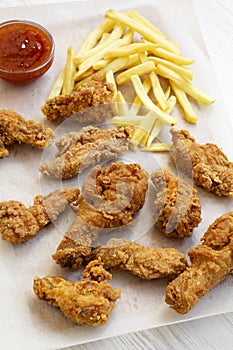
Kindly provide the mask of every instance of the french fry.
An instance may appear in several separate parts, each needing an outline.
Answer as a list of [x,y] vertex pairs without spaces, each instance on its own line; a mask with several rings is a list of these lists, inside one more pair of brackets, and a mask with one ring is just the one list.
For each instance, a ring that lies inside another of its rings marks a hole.
[[114,10],[111,9],[106,12],[105,17],[109,19],[115,20],[116,22],[120,22],[133,29],[147,39],[155,43],[159,43],[168,50],[179,54],[180,51],[176,44],[168,40],[151,29],[141,22],[137,20],[136,20],[125,13],[122,13],[118,11]]
[[136,115],[138,116],[116,116],[114,117],[110,120],[111,124],[112,124],[117,127],[120,126],[136,126],[140,124],[145,118],[145,116],[140,116]]
[[115,101],[117,104],[118,114],[121,116],[128,116],[129,114],[129,109],[126,101],[125,100],[125,99],[120,91],[117,91],[115,99]]
[[61,93],[64,80],[65,69],[63,68],[57,77],[57,78],[49,94],[48,99],[51,99],[57,96]]
[[113,60],[110,59],[102,59],[93,64],[92,68],[96,71],[97,71],[103,68]]
[[147,138],[151,131],[155,122],[157,119],[157,114],[153,111],[149,111],[142,121],[138,126],[134,132],[130,140],[130,142],[134,143],[136,145],[140,144],[140,143],[145,137]]
[[157,74],[175,82],[177,86],[184,90],[187,94],[191,96],[198,101],[203,103],[204,104],[209,105],[213,103],[214,103],[215,99],[207,95],[203,92],[197,87],[189,81],[185,79],[175,72],[165,66],[164,66],[160,64],[156,66],[156,72]]
[[106,32],[104,33],[103,34],[100,39],[98,45],[104,44],[106,42],[110,35],[111,34]]
[[[141,99],[137,96],[136,96],[130,108],[130,112],[129,110],[130,115],[137,115],[137,114],[140,109],[142,105],[142,103]],[[151,81],[149,76],[148,76],[144,79],[143,84],[143,88],[146,94],[148,94],[151,89],[152,85],[151,86]]]
[[116,81],[119,86],[124,84],[130,81],[131,76],[136,74],[139,75],[143,75],[152,72],[155,68],[155,66],[153,62],[145,62],[128,69],[118,75]]
[[149,146],[150,147],[145,147],[141,148],[141,151],[148,152],[165,152],[169,151],[172,145],[167,143],[161,143],[157,142],[159,143],[154,143]]
[[109,44],[113,43],[114,42],[118,39],[120,39],[123,34],[125,30],[125,26],[121,24],[117,24],[113,29],[113,30],[109,35],[107,39],[101,44],[100,43],[96,46],[88,50],[84,53],[81,56],[80,53],[76,56],[74,58],[74,63],[78,65],[80,64],[90,57],[95,55],[100,52],[105,48],[109,46]]
[[[195,60],[193,59],[188,58],[172,52],[163,48],[164,47],[157,47],[159,48],[154,47],[154,49],[152,46],[153,51],[151,52],[156,56],[163,58],[172,62],[178,65],[189,65],[195,62]],[[151,42],[142,38],[142,40],[144,43],[151,44]]]
[[80,56],[81,56],[87,51],[94,47],[97,43],[104,33],[110,32],[113,28],[116,22],[108,19],[106,19],[91,32],[90,33],[84,42],[79,50],[77,55]]
[[74,49],[73,46],[69,46],[67,50],[67,53],[66,64],[64,68],[64,80],[62,90],[62,94],[70,94],[73,90],[74,84],[74,80],[75,66],[73,62],[74,53]]
[[172,89],[184,113],[186,120],[191,123],[197,123],[197,116],[194,111],[187,97],[185,92],[171,80],[169,81]]
[[143,53],[147,51],[153,52],[151,51],[155,49],[161,47],[161,45],[157,44],[135,43],[131,43],[133,44],[123,46],[119,48],[108,51],[104,56],[104,58],[112,58],[117,57],[126,56],[137,53]]
[[192,70],[188,68],[174,63],[165,59],[160,58],[153,56],[148,56],[147,59],[152,61],[156,64],[155,65],[161,64],[167,67],[184,77],[191,80],[193,79],[193,74]]
[[178,121],[177,118],[174,117],[161,110],[161,109],[157,107],[144,91],[142,83],[138,75],[134,75],[130,77],[135,91],[137,95],[141,100],[144,105],[150,110],[156,112],[158,118],[165,124],[172,126],[176,125]]
[[137,12],[134,10],[132,9],[127,12],[127,14],[131,17],[132,17],[145,26],[146,26],[159,35],[167,39],[166,35],[162,32],[149,21]]
[[161,108],[162,110],[166,110],[168,107],[167,99],[166,98],[157,75],[156,74],[154,71],[149,74],[152,86],[153,93],[155,97],[157,100],[158,104]]
[[151,131],[149,136],[148,137],[146,145],[148,147],[152,144],[153,140],[158,136],[161,131],[163,126],[163,122],[161,120],[157,119],[155,122],[153,127]]

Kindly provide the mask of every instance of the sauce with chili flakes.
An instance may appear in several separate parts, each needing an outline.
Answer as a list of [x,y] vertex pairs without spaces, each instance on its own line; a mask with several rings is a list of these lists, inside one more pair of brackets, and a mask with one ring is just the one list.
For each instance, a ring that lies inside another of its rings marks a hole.
[[53,59],[54,44],[51,35],[46,29],[39,25],[26,21],[10,21],[3,23],[0,27],[0,77],[13,81],[17,81],[21,82],[35,78],[41,75],[51,66]]

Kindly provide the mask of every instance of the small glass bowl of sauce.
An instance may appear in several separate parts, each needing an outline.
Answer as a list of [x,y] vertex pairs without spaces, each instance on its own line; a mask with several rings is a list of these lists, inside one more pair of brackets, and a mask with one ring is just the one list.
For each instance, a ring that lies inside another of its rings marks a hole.
[[16,83],[22,83],[30,81],[41,76],[49,69],[53,62],[54,58],[54,48],[55,50],[54,39],[48,30],[39,24],[30,21],[22,20],[10,20],[12,21],[7,21],[0,24],[0,78]]

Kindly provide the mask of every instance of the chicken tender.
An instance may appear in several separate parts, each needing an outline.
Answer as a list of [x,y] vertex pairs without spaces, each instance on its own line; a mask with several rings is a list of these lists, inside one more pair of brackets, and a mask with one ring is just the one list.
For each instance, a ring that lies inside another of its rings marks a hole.
[[154,204],[154,218],[156,227],[158,227],[160,231],[168,237],[182,238],[191,236],[195,227],[197,227],[201,220],[201,207],[199,198],[196,195],[197,191],[193,187],[183,180],[173,176],[167,169],[163,168],[154,171],[151,175],[151,179],[156,189],[156,198]]
[[41,123],[37,123],[32,120],[26,120],[19,114],[11,110],[0,110],[0,158],[8,157],[9,151],[6,146],[9,146],[15,142],[28,144],[36,147],[42,149],[50,145],[54,137],[53,131],[50,128],[44,129]]
[[[205,243],[192,249],[188,253],[191,261],[191,265],[167,286],[165,301],[174,309],[179,313],[184,314],[191,310],[204,295],[215,286],[223,281],[226,277],[233,269],[233,233],[232,218],[233,214],[232,212],[219,218],[211,225],[204,235],[202,239]],[[230,222],[231,226],[228,226],[228,222]],[[213,237],[213,242],[211,242],[211,237]]]
[[101,233],[115,228],[124,226],[132,222],[134,215],[143,207],[148,186],[148,174],[137,164],[126,164],[122,162],[116,162],[102,170],[100,166],[93,168],[83,186],[83,198],[77,210],[77,216],[69,228],[53,256],[54,260],[63,267],[68,266],[75,270],[83,266],[90,258],[93,244]]
[[92,78],[90,81],[78,87],[76,91],[72,94],[60,95],[46,101],[46,103],[41,107],[42,111],[48,120],[55,120],[61,118],[71,118],[81,122],[100,122],[113,116],[114,112],[114,98],[115,90],[113,84],[105,83],[103,79],[96,74]]
[[74,187],[70,189],[56,190],[44,197],[39,195],[34,198],[34,204],[28,208],[21,202],[12,200],[8,201],[0,202],[0,232],[2,239],[14,244],[19,244],[35,236],[41,228],[51,222],[54,222],[57,218],[65,209],[69,203],[76,205],[78,204],[80,196],[80,191]]
[[88,326],[101,326],[107,323],[110,316],[115,306],[116,300],[120,298],[121,290],[117,288],[114,288],[106,281],[111,279],[111,274],[104,269],[100,259],[89,263],[83,273],[83,280],[74,282],[72,282],[60,277],[47,277],[41,278],[35,277],[34,280],[33,288],[36,295],[40,300],[45,300],[53,306],[60,308],[64,315],[79,325]]
[[185,174],[189,179],[193,179],[195,185],[203,187],[206,190],[213,193],[218,196],[224,196],[233,197],[233,163],[229,161],[227,157],[217,145],[209,143],[203,145],[199,145],[187,130],[179,130],[172,128],[171,131],[173,144],[170,150],[170,153],[179,171]]
[[107,159],[120,156],[122,153],[128,150],[129,139],[131,136],[131,129],[128,127],[122,127],[118,129],[106,129],[102,130],[96,127],[89,126],[82,128],[80,132],[71,132],[63,136],[56,144],[58,151],[54,160],[43,164],[38,169],[44,174],[64,179],[71,178],[80,173],[86,168],[99,162],[103,159]]
[[104,268],[114,270],[126,270],[135,275],[147,280],[155,279],[165,277],[173,278],[183,272],[187,265],[186,259],[184,255],[175,249],[171,248],[160,248],[148,247],[141,244],[123,239],[116,239],[112,238],[106,245],[94,249],[92,253],[92,258],[95,259],[100,258],[104,266]]

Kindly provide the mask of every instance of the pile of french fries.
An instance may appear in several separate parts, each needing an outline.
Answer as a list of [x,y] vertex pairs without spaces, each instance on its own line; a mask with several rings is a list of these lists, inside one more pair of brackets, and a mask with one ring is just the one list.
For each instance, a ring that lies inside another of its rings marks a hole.
[[[193,73],[189,67],[195,60],[181,56],[179,45],[171,41],[156,27],[141,15],[133,10],[122,12],[110,9],[105,14],[105,20],[101,23],[90,33],[76,55],[73,46],[68,47],[65,66],[59,75],[50,93],[49,99],[61,94],[71,94],[82,84],[90,80],[93,75],[97,73],[109,83],[113,84],[115,88],[115,116],[111,119],[111,123],[116,126],[130,125],[134,130],[131,140],[131,148],[135,150],[139,145],[143,151],[165,151],[169,150],[170,145],[156,141],[164,124],[171,126],[177,124],[178,119],[170,114],[177,102],[183,111],[186,120],[191,123],[197,123],[197,117],[188,96],[190,96],[197,101],[208,105],[213,103],[215,99],[207,95],[192,83]],[[128,83],[132,85],[135,95],[134,101],[129,103],[121,91],[121,87]],[[144,114],[140,112],[143,108],[150,112]],[[140,38],[135,41],[135,34]]]

